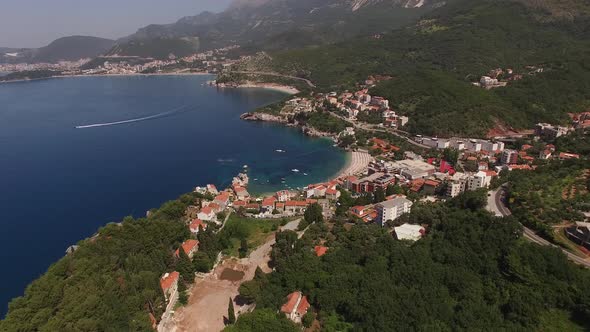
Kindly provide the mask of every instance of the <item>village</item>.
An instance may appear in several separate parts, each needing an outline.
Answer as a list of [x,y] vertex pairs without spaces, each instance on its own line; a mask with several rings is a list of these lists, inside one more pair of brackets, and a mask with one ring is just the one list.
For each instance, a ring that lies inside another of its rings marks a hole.
[[[229,214],[238,214],[257,219],[270,220],[280,218],[301,218],[310,207],[320,208],[324,220],[329,220],[338,213],[358,223],[375,224],[388,230],[395,239],[409,243],[419,241],[428,231],[427,226],[405,223],[403,216],[411,211],[413,204],[448,200],[469,191],[487,191],[501,173],[516,170],[532,171],[550,159],[580,159],[579,155],[565,151],[558,151],[552,142],[559,137],[586,130],[590,125],[590,112],[571,115],[571,125],[567,127],[538,123],[532,135],[518,139],[499,137],[491,139],[469,138],[442,138],[418,136],[408,139],[414,149],[403,149],[384,138],[372,137],[360,145],[367,147],[351,149],[354,161],[335,178],[325,182],[311,184],[297,190],[280,190],[271,195],[258,196],[248,193],[249,178],[246,170],[234,178],[231,186],[220,190],[213,184],[195,188],[195,192],[210,198],[199,200],[198,204],[189,207],[185,213],[187,226],[194,237],[183,242],[181,249],[191,258],[200,248],[195,236],[208,227],[223,228]],[[331,106],[355,125],[332,137],[337,143],[347,136],[352,137],[356,145],[355,130],[367,124],[357,119],[360,112],[375,112],[382,120],[376,127],[401,131],[409,119],[395,112],[387,99],[367,94],[369,87],[381,78],[370,77],[358,91],[315,95],[312,99],[299,97],[286,101],[285,108],[286,113],[313,112],[319,107]],[[168,309],[158,326],[159,330],[169,329],[172,323],[178,294],[179,272],[173,271],[162,275],[161,287],[169,302]],[[292,289],[280,311],[295,323],[300,323],[310,307],[309,301],[300,290]],[[331,248],[318,244],[313,250],[318,257],[326,254]],[[573,241],[589,233],[587,229],[571,231]],[[235,304],[239,313],[252,309]],[[233,285],[233,295],[238,287]]]

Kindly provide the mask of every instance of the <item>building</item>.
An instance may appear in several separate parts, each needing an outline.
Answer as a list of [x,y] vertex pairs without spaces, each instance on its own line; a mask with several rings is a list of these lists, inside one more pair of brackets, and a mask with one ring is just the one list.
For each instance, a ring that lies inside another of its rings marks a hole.
[[394,172],[398,173],[406,178],[410,180],[414,180],[420,178],[426,178],[434,174],[436,170],[436,167],[425,162],[419,160],[415,160],[405,159],[407,160],[396,161],[391,164],[392,169],[393,167]]
[[572,227],[566,228],[565,232],[568,238],[573,242],[589,250],[590,250],[590,227],[589,229],[590,224],[586,223],[578,223],[578,225]]
[[198,233],[200,229],[206,230],[207,226],[208,225],[201,220],[197,218],[192,221],[189,226],[190,231],[195,234],[199,234]]
[[[198,251],[198,247],[199,243],[198,241],[193,239],[189,239],[184,242],[181,246],[184,251],[188,256],[190,258],[192,258],[195,252]],[[175,257],[180,257],[180,248],[175,251]]]
[[518,162],[518,152],[514,150],[507,149],[502,152],[501,161],[502,164],[506,165],[513,164],[517,164]]
[[425,228],[419,225],[414,225],[406,223],[398,227],[394,227],[394,231],[395,237],[399,240],[403,240],[416,241],[420,239],[424,236],[425,232]]
[[413,203],[409,200],[404,197],[396,197],[396,198],[380,203],[376,205],[377,215],[377,221],[379,225],[384,226],[387,221],[391,221],[395,220],[405,213],[409,213],[411,209]]
[[314,250],[316,254],[316,256],[320,257],[326,254],[328,248],[324,246],[319,246],[319,245],[314,247]]
[[214,198],[213,202],[217,204],[223,208],[221,209],[225,209],[228,206],[229,202],[230,196],[228,192],[222,192]]
[[262,200],[262,204],[261,206],[262,210],[267,211],[265,212],[270,212],[274,211],[275,207],[275,204],[277,200],[275,197],[267,197]]
[[308,203],[305,201],[295,201],[291,200],[286,202],[285,203],[285,212],[287,212],[293,214],[299,214],[304,213],[307,207]]
[[216,221],[216,214],[213,209],[209,206],[204,206],[199,212],[197,216],[199,220],[200,219],[206,221]]
[[289,319],[296,323],[301,323],[302,318],[306,314],[310,307],[310,305],[306,297],[302,295],[301,291],[297,291],[292,293],[287,296],[287,301],[281,308],[281,312],[285,314]]
[[276,193],[277,198],[279,202],[285,202],[291,199],[292,195],[288,190],[281,190]]
[[173,271],[174,272],[164,274],[160,280],[160,284],[166,300],[174,299],[177,295],[177,291],[179,276],[179,272]]
[[466,190],[472,191],[477,190],[481,188],[488,188],[490,184],[493,177],[497,175],[494,171],[478,171],[477,173],[469,177]]
[[570,129],[566,127],[558,126],[551,125],[546,123],[538,123],[535,127],[535,135],[542,137],[546,139],[551,140],[567,134]]

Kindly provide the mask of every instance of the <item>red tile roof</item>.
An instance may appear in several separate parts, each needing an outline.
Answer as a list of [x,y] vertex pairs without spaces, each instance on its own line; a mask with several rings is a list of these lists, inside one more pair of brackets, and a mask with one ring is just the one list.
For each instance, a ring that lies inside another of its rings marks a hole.
[[314,250],[317,256],[320,257],[324,255],[327,252],[328,248],[324,246],[315,246]]
[[308,301],[306,296],[302,296],[302,297],[299,304],[297,308],[297,312],[302,316],[305,315],[310,307],[310,305]]
[[292,293],[287,296],[287,302],[281,306],[281,312],[288,314],[290,314],[294,310],[298,300],[302,293],[297,291]]
[[308,203],[305,201],[291,201],[293,200],[285,202],[285,206],[290,207],[300,207],[307,206]]
[[236,200],[238,201],[234,201],[233,204],[234,207],[239,206],[237,207],[242,206],[246,206],[247,204],[247,202],[242,200]]
[[274,197],[268,197],[263,199],[262,204],[264,206],[270,206],[274,205],[274,203],[278,200]]
[[206,206],[204,207],[199,211],[206,214],[209,214],[213,212],[212,208],[210,206]]
[[325,195],[335,195],[339,192],[337,190],[333,189],[327,189],[325,193],[327,194]]
[[168,273],[160,279],[160,284],[163,291],[166,292],[172,285],[178,281],[179,277],[179,272],[175,271]]
[[192,231],[197,231],[199,228],[200,226],[204,231],[207,227],[207,224],[202,221],[203,220],[198,219],[194,219],[191,223],[189,227],[191,230]]
[[[187,254],[191,251],[196,247],[198,246],[199,242],[199,241],[192,239],[188,239],[190,240],[186,240],[181,246],[186,254]],[[178,257],[179,257],[180,253],[178,248],[175,252],[175,256]]]

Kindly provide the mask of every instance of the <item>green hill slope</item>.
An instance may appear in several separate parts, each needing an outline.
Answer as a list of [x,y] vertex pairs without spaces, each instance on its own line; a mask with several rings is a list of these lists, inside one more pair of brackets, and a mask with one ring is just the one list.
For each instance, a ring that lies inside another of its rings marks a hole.
[[[590,106],[590,45],[589,41],[590,21],[584,11],[568,20],[550,14],[546,6],[542,10],[529,1],[527,7],[515,1],[459,1],[444,7],[423,18],[418,24],[386,34],[381,39],[361,38],[329,46],[271,53],[272,60],[262,64],[245,63],[242,68],[271,70],[309,78],[325,91],[352,87],[370,74],[386,74],[397,77],[376,88],[374,92],[390,98],[396,108],[411,116],[410,128],[416,132],[440,135],[466,134],[482,136],[497,123],[520,128],[529,127],[537,121],[559,122],[566,119],[566,112],[579,112]],[[506,88],[485,90],[474,87],[471,83],[495,68],[510,68],[524,76],[522,80],[510,83]],[[526,66],[542,67],[545,72],[528,75],[532,70]],[[571,1],[577,4],[583,1]]]

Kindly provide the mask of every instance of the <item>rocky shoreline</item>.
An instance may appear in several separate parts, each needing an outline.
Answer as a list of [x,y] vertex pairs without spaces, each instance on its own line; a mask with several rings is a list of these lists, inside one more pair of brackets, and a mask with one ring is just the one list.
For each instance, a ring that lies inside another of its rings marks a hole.
[[321,137],[330,138],[336,140],[337,138],[334,134],[320,131],[312,127],[302,125],[297,122],[291,122],[284,117],[260,112],[249,112],[241,114],[240,119],[247,121],[264,122],[268,122],[279,123],[285,125],[289,127],[296,127],[300,128],[301,132],[307,136],[312,137]]

